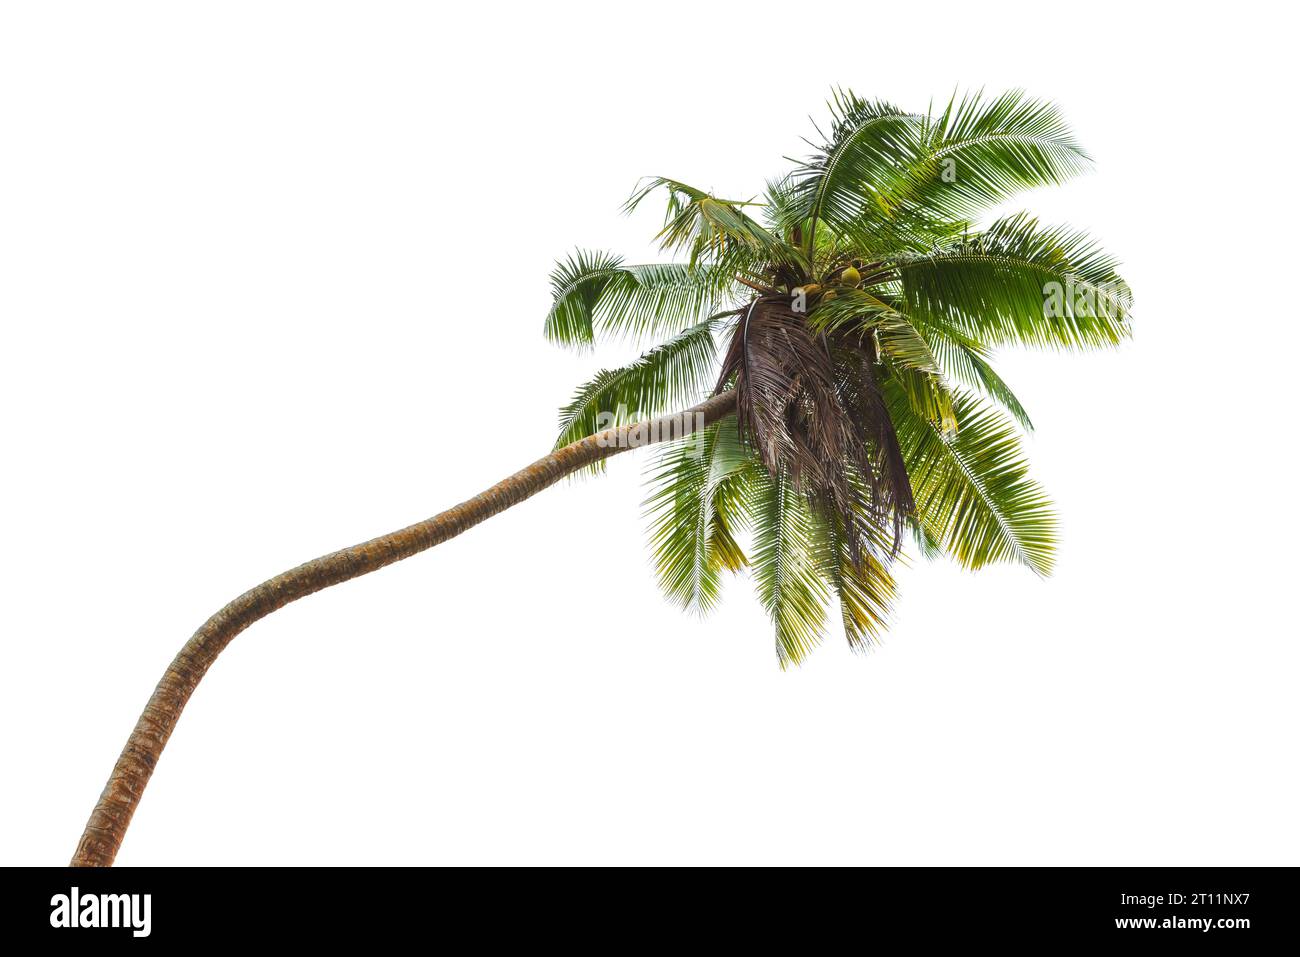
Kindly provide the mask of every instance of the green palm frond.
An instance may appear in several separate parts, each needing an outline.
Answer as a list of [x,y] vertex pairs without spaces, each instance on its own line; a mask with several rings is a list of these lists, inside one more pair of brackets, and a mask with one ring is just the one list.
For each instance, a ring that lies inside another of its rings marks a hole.
[[592,345],[597,338],[637,341],[676,332],[718,310],[736,285],[734,278],[711,268],[671,263],[663,264],[624,265],[619,257],[606,253],[579,250],[557,265],[551,276],[553,304],[547,315],[544,327],[545,337],[556,344],[581,348]]
[[959,424],[952,390],[942,377],[885,360],[890,373],[889,380],[905,399],[911,412],[947,436],[958,430]]
[[751,557],[752,575],[761,603],[774,623],[777,655],[782,668],[801,663],[823,638],[828,589],[821,572],[816,523],[807,500],[784,474],[774,476],[765,470],[759,470],[752,484],[751,511],[754,528],[754,545]]
[[563,261],[557,263],[550,276],[553,304],[546,317],[543,330],[545,338],[554,343],[570,346],[590,346],[594,341],[594,324],[595,310],[611,281],[622,272],[622,258],[612,254],[579,250]]
[[1090,348],[1117,344],[1130,335],[1131,296],[1114,260],[1098,248],[1085,234],[1060,228],[1043,228],[1032,218],[1023,214],[997,221],[987,231],[933,253],[903,258],[897,265],[906,312],[923,319],[945,320],[984,346],[1015,345],[1064,348]]
[[882,354],[895,367],[902,367],[926,374],[942,382],[942,372],[936,356],[929,343],[913,324],[900,314],[894,313],[883,317],[875,329]]
[[903,111],[888,103],[867,101],[849,92],[836,91],[830,104],[833,126],[827,143],[795,169],[793,191],[798,217],[814,225],[805,239],[811,253],[816,223],[824,223],[834,231],[849,229],[863,222],[878,224],[889,221],[914,187],[910,177],[910,161],[919,148],[918,137],[923,118]]
[[1015,394],[991,365],[989,351],[949,323],[932,317],[924,321],[914,320],[914,325],[928,342],[944,375],[954,381],[977,391],[996,402],[1012,415],[1027,432],[1033,432],[1033,424],[1027,412]]
[[945,552],[942,543],[936,539],[930,528],[923,522],[914,518],[910,525],[918,552],[923,557],[930,560],[937,560],[945,556]]
[[571,401],[560,411],[560,432],[554,445],[558,448],[603,429],[631,423],[693,404],[712,385],[716,360],[716,344],[712,336],[723,320],[710,318],[685,330],[667,342],[648,351],[627,366],[602,371],[578,389]]
[[746,446],[733,416],[719,422],[718,454],[710,468],[709,483],[712,490],[712,514],[708,537],[709,558],[718,568],[735,573],[749,566],[749,560],[737,537],[750,527],[749,505],[750,489],[755,472],[761,465],[753,449]]
[[895,595],[895,583],[885,564],[875,554],[864,553],[855,561],[841,521],[833,514],[815,514],[816,526],[815,537],[820,571],[839,600],[842,623],[847,641],[853,650],[863,650],[882,635],[887,625]]
[[750,201],[722,199],[678,181],[662,177],[653,177],[642,183],[625,205],[626,212],[634,211],[648,195],[660,189],[667,190],[668,198],[663,228],[656,238],[664,251],[687,252],[691,266],[709,266],[724,272],[756,275],[759,268],[772,263],[796,262],[798,253],[743,210],[755,204]]
[[874,335],[880,351],[897,365],[938,376],[941,372],[937,357],[928,341],[906,316],[899,312],[893,303],[869,290],[854,289],[841,292],[835,300],[819,302],[808,318],[809,325],[816,331],[852,336]]
[[644,504],[650,525],[650,546],[658,579],[667,597],[684,608],[706,614],[716,605],[723,571],[738,571],[748,562],[735,536],[746,526],[746,482],[756,463],[752,452],[744,447],[733,415],[705,430],[664,447],[646,475],[650,493]]
[[799,245],[792,233],[806,224],[806,204],[801,203],[795,189],[795,180],[791,175],[779,179],[769,180],[766,185],[763,208],[763,217],[768,231],[783,238],[796,249]]
[[913,201],[935,213],[958,218],[975,214],[1020,191],[1034,187],[1059,184],[1091,168],[1091,159],[1072,136],[1063,117],[1053,104],[1031,98],[1021,90],[1013,90],[988,100],[981,92],[951,99],[941,114],[927,119],[920,134],[921,147],[911,173],[921,182]]
[[885,382],[889,406],[912,480],[918,519],[924,524],[927,535],[968,568],[976,569],[995,562],[1019,561],[1043,576],[1051,572],[1056,538],[1056,517],[1042,488],[1029,477],[1015,426],[995,409],[966,394],[957,394],[953,403],[958,427],[951,435],[917,412],[893,379]]
[[818,300],[809,315],[809,325],[818,332],[855,332],[868,333],[886,317],[896,315],[897,310],[893,302],[871,289],[853,289],[849,290],[836,290],[836,298],[831,299],[824,297]]

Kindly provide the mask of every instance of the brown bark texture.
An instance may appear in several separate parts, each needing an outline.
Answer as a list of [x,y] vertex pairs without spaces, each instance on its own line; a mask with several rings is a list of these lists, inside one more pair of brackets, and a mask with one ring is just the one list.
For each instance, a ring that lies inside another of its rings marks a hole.
[[597,433],[556,450],[476,496],[429,519],[372,540],[319,557],[268,580],[239,596],[207,620],[185,644],[163,675],[134,728],[87,823],[70,865],[75,866],[109,866],[114,861],[128,826],[167,741],[196,686],[229,641],[252,624],[289,603],[336,584],[365,575],[451,539],[488,518],[528,498],[578,470],[633,447],[689,433],[717,421],[735,408],[735,392],[728,390],[680,414]]

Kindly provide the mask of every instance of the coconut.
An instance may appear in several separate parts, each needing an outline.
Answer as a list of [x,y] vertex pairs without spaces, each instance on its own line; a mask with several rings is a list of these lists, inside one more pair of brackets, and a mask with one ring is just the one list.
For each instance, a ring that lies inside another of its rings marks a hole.
[[841,281],[849,285],[856,286],[861,280],[861,276],[858,270],[852,266],[848,266],[841,274]]

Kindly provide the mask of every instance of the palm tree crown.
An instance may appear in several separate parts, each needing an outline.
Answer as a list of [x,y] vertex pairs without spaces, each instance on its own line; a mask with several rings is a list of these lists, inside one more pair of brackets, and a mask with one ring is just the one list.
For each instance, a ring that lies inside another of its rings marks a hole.
[[777,656],[783,667],[800,662],[825,634],[825,607],[834,595],[849,645],[862,649],[881,634],[895,594],[890,568],[906,535],[926,554],[946,553],[972,570],[999,561],[1020,561],[1042,576],[1051,571],[1056,525],[1051,505],[1023,462],[1019,431],[1032,429],[1028,415],[990,363],[993,348],[1012,345],[1072,349],[1115,345],[1130,334],[1130,297],[1113,261],[1080,232],[1045,227],[1024,213],[979,226],[978,215],[1022,189],[1061,182],[1090,166],[1055,107],[1022,94],[955,97],[940,111],[919,115],[837,91],[824,144],[767,186],[761,200],[724,199],[662,176],[644,181],[626,205],[630,211],[654,194],[668,199],[659,245],[680,261],[630,266],[613,254],[579,251],[556,266],[545,336],[561,345],[584,349],[602,338],[655,344],[629,365],[597,373],[562,410],[557,448],[597,431],[692,404],[710,392],[736,391],[736,412],[699,433],[664,446],[650,467],[647,506],[653,555],[662,589],[680,605],[703,612],[716,605],[723,573],[748,569],[775,628]]

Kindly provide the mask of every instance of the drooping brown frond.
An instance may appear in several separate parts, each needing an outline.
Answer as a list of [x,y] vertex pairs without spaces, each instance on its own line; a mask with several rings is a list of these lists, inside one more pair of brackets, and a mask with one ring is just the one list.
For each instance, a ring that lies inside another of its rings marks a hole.
[[826,469],[817,452],[839,453],[836,431],[842,417],[835,396],[834,369],[825,341],[812,333],[786,300],[776,296],[764,296],[753,300],[737,325],[719,377],[719,392],[732,377],[744,400],[738,406],[740,428],[749,433],[766,467],[775,475],[784,465],[801,487],[806,476]]
[[836,352],[841,373],[837,382],[854,441],[852,446],[859,472],[867,484],[870,495],[869,513],[876,528],[892,528],[893,550],[899,548],[905,517],[914,511],[913,495],[904,457],[876,375],[877,352],[873,337],[864,337],[858,341],[837,343]]
[[899,547],[904,520],[913,507],[910,484],[889,414],[876,382],[874,344],[869,340],[836,342],[809,326],[806,315],[795,311],[785,297],[767,295],[753,300],[738,322],[722,365],[717,390],[735,386],[738,394],[738,425],[756,448],[765,468],[774,476],[786,475],[798,493],[805,495],[814,511],[839,517],[856,565],[880,542],[879,529],[892,528],[893,551]]

